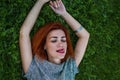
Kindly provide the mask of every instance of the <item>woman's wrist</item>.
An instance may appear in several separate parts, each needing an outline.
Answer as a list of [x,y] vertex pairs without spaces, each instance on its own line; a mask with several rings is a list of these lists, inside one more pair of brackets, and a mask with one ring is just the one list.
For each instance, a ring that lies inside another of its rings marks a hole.
[[44,0],[38,0],[39,3],[44,4],[48,2]]
[[66,10],[65,12],[60,15],[64,18],[65,17],[69,14]]
[[66,16],[68,12],[66,11],[61,14],[62,17]]
[[37,1],[41,4],[45,4],[45,2],[41,0],[39,0]]

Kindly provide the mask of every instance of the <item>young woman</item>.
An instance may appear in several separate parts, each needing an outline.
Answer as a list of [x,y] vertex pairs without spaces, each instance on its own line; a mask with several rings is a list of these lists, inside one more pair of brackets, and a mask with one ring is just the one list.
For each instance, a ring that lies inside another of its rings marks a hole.
[[[66,10],[61,0],[52,1],[46,0],[37,0],[37,1],[34,6],[29,13],[24,22],[20,30],[20,38],[19,36],[20,48],[21,56],[23,69],[25,73],[24,77],[25,76],[28,80],[74,80],[75,74],[78,73],[77,67],[78,67],[82,59],[86,49],[89,37],[89,33],[82,27],[80,23],[73,18]],[[78,40],[74,51],[73,51],[69,35],[66,28],[58,22],[53,22],[46,24],[36,32],[32,39],[32,42],[30,39],[30,32],[33,27],[41,9],[44,4],[46,3],[49,2],[50,4],[50,6],[54,12],[62,16],[63,18],[68,24],[75,32],[78,38]]]

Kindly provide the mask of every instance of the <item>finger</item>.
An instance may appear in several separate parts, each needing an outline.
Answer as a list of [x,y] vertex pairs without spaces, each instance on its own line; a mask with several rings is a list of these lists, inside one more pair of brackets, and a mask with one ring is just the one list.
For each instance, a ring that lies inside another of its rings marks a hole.
[[60,1],[58,0],[56,0],[57,6],[60,7]]
[[58,0],[60,4],[61,1],[62,0]]
[[53,6],[53,2],[51,1],[50,0],[50,5]]
[[52,9],[55,13],[55,8],[53,6],[49,5]]
[[62,8],[66,8],[65,7],[63,3],[62,0],[60,0],[60,6],[62,6]]
[[57,1],[53,1],[53,4],[55,8],[58,8],[58,6],[56,2]]
[[59,0],[60,5],[62,5],[63,4],[61,0]]

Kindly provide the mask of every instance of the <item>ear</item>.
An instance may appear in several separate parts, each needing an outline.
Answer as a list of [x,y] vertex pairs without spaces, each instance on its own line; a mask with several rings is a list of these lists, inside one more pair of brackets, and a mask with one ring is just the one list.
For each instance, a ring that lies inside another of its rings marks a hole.
[[46,44],[44,47],[44,50],[46,50]]

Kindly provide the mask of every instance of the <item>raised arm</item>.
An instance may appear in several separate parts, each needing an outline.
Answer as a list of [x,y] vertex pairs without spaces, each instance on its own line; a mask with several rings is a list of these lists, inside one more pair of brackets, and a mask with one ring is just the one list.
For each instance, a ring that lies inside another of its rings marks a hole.
[[61,15],[70,26],[75,32],[76,30],[80,29],[81,26],[82,28],[82,30],[77,32],[76,33],[77,37],[78,35],[78,39],[75,49],[75,58],[77,66],[79,66],[80,63],[82,59],[86,49],[88,42],[89,37],[89,33],[85,30],[86,29],[82,27],[80,23],[71,16],[66,10],[61,0],[56,0],[56,2],[50,2],[50,5],[54,12]]
[[31,64],[32,58],[32,54],[31,43],[30,36],[30,32],[34,25],[37,18],[42,7],[45,3],[49,1],[50,0],[37,0],[37,1],[27,16],[24,22],[21,27],[20,31],[19,42],[20,46],[20,50],[22,62],[23,69],[25,73],[26,73],[28,69],[30,64]]
[[78,28],[79,30],[81,26],[81,31],[77,32],[76,33],[77,37],[78,35],[78,39],[75,49],[75,58],[77,66],[79,66],[80,63],[84,55],[88,42],[89,37],[89,33],[87,32],[85,28],[82,27],[80,23],[73,18],[70,14],[66,12],[63,16],[62,14],[62,16],[74,31],[78,30]]

